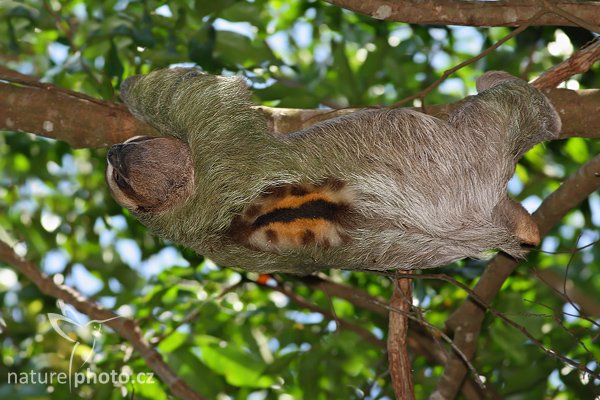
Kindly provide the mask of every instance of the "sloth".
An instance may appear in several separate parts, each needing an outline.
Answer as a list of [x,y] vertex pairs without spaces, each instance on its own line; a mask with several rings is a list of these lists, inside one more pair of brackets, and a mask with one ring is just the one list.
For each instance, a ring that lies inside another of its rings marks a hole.
[[157,129],[162,136],[137,137],[111,147],[107,155],[106,179],[112,196],[155,234],[189,248],[223,266],[236,267],[250,271],[304,274],[331,268],[355,270],[409,270],[440,266],[464,258],[480,258],[492,251],[502,251],[514,257],[523,257],[529,247],[540,243],[538,228],[526,210],[507,196],[507,185],[521,156],[535,144],[557,138],[562,122],[546,96],[523,81],[503,72],[487,72],[477,82],[478,94],[467,99],[444,120],[405,108],[368,109],[331,119],[279,138],[269,132],[266,119],[251,101],[251,94],[242,78],[209,75],[192,68],[163,69],[124,81],[120,94],[133,115]]

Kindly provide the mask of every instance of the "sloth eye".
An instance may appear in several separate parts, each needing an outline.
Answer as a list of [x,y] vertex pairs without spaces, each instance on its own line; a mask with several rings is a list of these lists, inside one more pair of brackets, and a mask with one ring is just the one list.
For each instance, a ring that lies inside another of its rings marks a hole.
[[129,187],[129,185],[125,179],[118,173],[117,173],[115,169],[113,172],[113,179],[119,188],[123,189]]

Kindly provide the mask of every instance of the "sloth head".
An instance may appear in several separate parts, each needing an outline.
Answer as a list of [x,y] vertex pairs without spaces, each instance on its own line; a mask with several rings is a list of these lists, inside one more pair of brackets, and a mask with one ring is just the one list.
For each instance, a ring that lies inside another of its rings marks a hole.
[[121,205],[127,208],[136,215],[143,215],[149,213],[156,213],[170,209],[182,203],[193,191],[194,173],[191,152],[187,144],[174,137],[163,137],[137,136],[121,144],[113,145],[108,152],[107,159],[106,180],[114,199]]

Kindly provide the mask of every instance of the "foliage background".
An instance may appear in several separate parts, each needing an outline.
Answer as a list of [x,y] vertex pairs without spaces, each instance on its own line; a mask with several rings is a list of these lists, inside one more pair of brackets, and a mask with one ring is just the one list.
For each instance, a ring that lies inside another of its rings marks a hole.
[[[60,283],[64,282],[122,314],[137,318],[148,338],[162,337],[158,348],[173,369],[199,392],[212,399],[307,399],[392,398],[385,352],[316,312],[308,312],[284,295],[254,282],[265,277],[219,267],[195,254],[155,238],[111,199],[103,180],[106,150],[73,150],[66,144],[22,133],[5,132],[0,135],[0,226],[21,240],[18,249]],[[317,1],[128,1],[0,1],[0,64],[57,85],[116,102],[123,78],[174,64],[196,65],[212,73],[244,75],[255,90],[256,102],[273,106],[311,108],[389,104],[422,90],[448,68],[475,55],[510,31],[506,28],[429,27],[377,21]],[[590,246],[573,254],[567,251],[599,240],[600,197],[597,193],[567,216],[563,224],[544,240],[542,251],[533,252],[506,284],[493,306],[521,324],[550,348],[598,370],[597,318],[600,314],[600,246]],[[67,371],[71,344],[54,332],[45,314],[59,311],[56,303],[6,265],[0,264],[0,399],[63,399],[72,396],[64,385],[7,385],[8,371]],[[543,352],[518,331],[488,315],[474,365],[496,392],[506,399],[594,399],[594,382]],[[482,60],[460,70],[426,98],[428,104],[451,102],[474,92],[475,78],[488,70],[501,69],[531,80],[592,38],[586,31],[574,28],[537,27],[529,29]],[[524,157],[510,186],[511,193],[532,210],[579,166],[600,150],[598,141],[575,138],[536,147]],[[444,320],[465,298],[467,293],[444,281],[416,279],[414,303],[422,308],[427,321],[443,329]],[[385,318],[340,299],[331,298],[290,278],[282,277],[297,294],[342,319],[350,320],[384,339],[387,325]],[[96,371],[149,371],[142,359],[112,332],[105,331],[94,359]],[[590,312],[595,319],[586,319],[532,274],[535,269],[548,270],[570,281],[597,305]],[[101,384],[79,387],[74,394],[82,398],[168,399],[166,387],[159,382],[152,385],[128,385],[118,390]],[[331,270],[330,278],[382,298],[390,298],[391,282],[384,276]],[[416,396],[423,399],[432,392],[443,368],[416,354],[413,362]],[[437,270],[472,286],[486,264],[469,259]],[[567,82],[569,89],[600,87],[599,65]],[[88,343],[76,355],[82,363]]]

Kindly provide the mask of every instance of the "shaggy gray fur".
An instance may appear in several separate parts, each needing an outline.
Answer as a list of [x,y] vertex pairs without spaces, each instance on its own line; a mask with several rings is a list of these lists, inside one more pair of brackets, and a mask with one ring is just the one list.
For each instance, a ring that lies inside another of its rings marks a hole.
[[[445,121],[418,112],[402,109],[365,110],[323,122],[279,140],[269,134],[264,116],[251,107],[250,93],[241,78],[206,75],[190,69],[169,69],[126,80],[121,95],[134,115],[155,127],[164,135],[173,135],[190,144],[194,161],[195,191],[182,205],[163,212],[135,215],[157,235],[189,247],[223,265],[263,272],[279,271],[303,274],[326,268],[362,270],[412,269],[438,266],[466,257],[479,257],[490,249],[499,249],[517,257],[524,254],[515,235],[506,185],[520,156],[533,145],[559,136],[560,119],[545,97],[526,83],[503,73],[484,75],[480,83],[483,92],[470,98]],[[310,248],[277,254],[252,250],[235,243],[225,234],[233,217],[266,188],[275,184],[306,182],[318,183],[332,177],[346,182],[356,194],[354,205],[358,223],[348,232],[351,241],[335,249]]]

